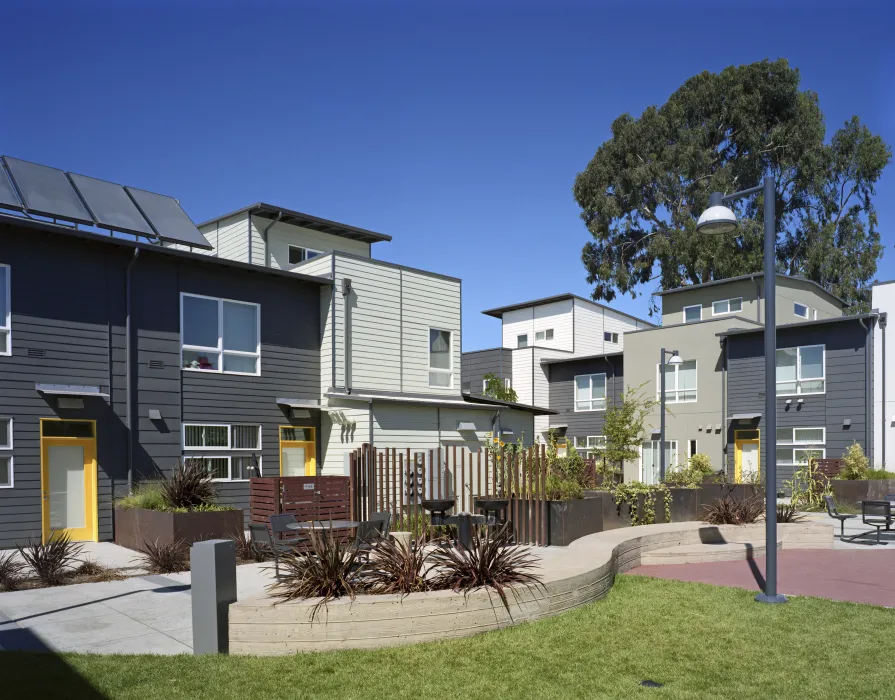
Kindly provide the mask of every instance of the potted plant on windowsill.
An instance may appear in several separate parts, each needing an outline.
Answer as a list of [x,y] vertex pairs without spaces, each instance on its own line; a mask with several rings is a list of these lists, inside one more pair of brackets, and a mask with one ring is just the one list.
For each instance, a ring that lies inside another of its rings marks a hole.
[[244,530],[244,511],[218,504],[215,485],[205,464],[200,460],[189,460],[177,466],[169,477],[158,481],[146,482],[136,487],[132,493],[116,502],[115,511],[115,543],[139,551],[146,551],[147,545],[179,543],[187,546],[199,540],[237,536]]

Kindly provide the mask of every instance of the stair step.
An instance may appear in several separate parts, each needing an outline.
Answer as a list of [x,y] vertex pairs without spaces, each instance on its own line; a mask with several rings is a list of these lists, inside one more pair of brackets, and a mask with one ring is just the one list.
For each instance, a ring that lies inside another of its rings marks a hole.
[[[659,565],[743,560],[764,556],[766,549],[764,541],[750,544],[734,542],[689,544],[655,549],[641,554],[641,565]],[[778,539],[777,546],[778,550],[782,549],[782,540]]]

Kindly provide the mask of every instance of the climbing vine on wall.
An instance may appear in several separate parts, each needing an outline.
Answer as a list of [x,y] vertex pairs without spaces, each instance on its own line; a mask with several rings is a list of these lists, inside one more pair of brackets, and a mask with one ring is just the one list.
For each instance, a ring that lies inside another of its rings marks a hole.
[[[671,521],[671,507],[672,499],[671,492],[665,484],[650,485],[637,481],[617,484],[614,491],[614,498],[616,505],[620,507],[624,502],[630,505],[631,525],[652,524],[656,522],[655,504],[661,492],[663,498],[666,523]],[[642,494],[643,498],[642,514],[639,507],[639,498]]]

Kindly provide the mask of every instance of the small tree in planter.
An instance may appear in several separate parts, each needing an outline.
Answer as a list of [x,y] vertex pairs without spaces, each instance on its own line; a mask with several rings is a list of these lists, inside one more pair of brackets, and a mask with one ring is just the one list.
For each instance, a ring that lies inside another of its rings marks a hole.
[[658,402],[643,395],[644,383],[635,388],[628,387],[623,394],[620,403],[607,407],[604,420],[604,430],[606,441],[602,470],[604,485],[610,485],[617,481],[621,471],[621,467],[625,461],[638,459],[640,455],[638,448],[645,437],[645,419]]
[[861,480],[868,479],[870,475],[870,461],[866,456],[860,444],[854,441],[842,457],[842,464],[841,469],[838,475],[838,479],[853,480]]

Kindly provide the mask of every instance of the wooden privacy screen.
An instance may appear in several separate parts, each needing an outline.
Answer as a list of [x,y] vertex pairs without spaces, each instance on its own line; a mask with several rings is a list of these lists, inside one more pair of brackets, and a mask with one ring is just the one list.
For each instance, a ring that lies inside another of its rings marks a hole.
[[510,503],[503,516],[512,523],[517,542],[540,545],[548,544],[548,502],[546,495],[547,462],[545,445],[535,446],[514,454],[493,455],[484,449],[472,450],[457,445],[425,450],[406,448],[375,448],[365,445],[352,453],[350,459],[352,508],[357,520],[366,520],[372,512],[389,511],[392,515],[392,530],[408,530],[418,538],[428,527],[428,514],[419,503],[426,499],[453,499],[455,503],[453,514],[464,512],[482,513],[476,505],[476,498],[508,498]]
[[254,478],[250,480],[250,515],[252,523],[267,523],[271,515],[283,513],[293,514],[298,521],[321,520],[351,519],[351,486],[349,477],[341,476],[319,476],[315,477],[270,477]]

